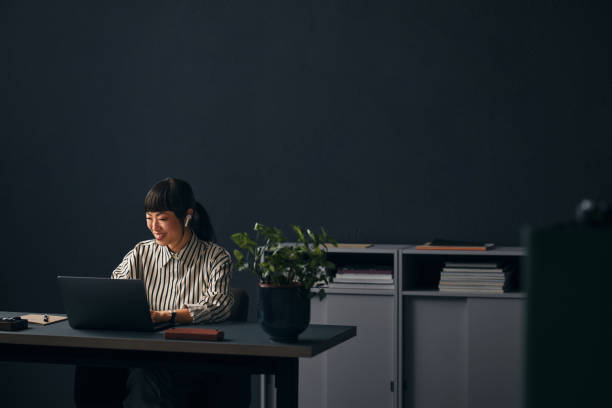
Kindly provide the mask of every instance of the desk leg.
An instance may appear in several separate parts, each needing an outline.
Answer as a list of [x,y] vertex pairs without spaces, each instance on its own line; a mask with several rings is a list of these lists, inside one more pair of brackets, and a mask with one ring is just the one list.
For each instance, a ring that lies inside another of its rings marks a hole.
[[297,408],[299,396],[298,393],[299,369],[299,362],[298,358],[288,358],[280,364],[275,376],[276,394],[277,407],[282,408]]
[[274,375],[268,374],[260,374],[260,391],[261,395],[260,402],[260,408],[276,408],[276,397],[274,381]]

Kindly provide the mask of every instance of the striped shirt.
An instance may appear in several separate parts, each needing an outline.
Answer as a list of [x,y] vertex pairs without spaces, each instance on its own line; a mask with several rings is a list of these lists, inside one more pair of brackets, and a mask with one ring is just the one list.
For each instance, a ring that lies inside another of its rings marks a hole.
[[201,241],[193,232],[190,241],[176,254],[171,252],[167,246],[161,246],[154,240],[141,241],[126,255],[121,263],[112,273],[113,279],[140,279],[144,281],[150,308],[157,311],[187,308],[194,323],[223,321],[229,317],[234,300],[230,290],[230,282],[232,265],[231,258],[227,250],[211,242]]

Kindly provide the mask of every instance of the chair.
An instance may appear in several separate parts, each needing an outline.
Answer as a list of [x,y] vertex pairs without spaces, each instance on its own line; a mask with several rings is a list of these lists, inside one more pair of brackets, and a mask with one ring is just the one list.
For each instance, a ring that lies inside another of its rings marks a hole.
[[249,302],[249,298],[248,294],[244,289],[236,288],[231,288],[230,290],[234,298],[234,303],[231,310],[229,319],[227,320],[234,321],[246,321],[248,316]]

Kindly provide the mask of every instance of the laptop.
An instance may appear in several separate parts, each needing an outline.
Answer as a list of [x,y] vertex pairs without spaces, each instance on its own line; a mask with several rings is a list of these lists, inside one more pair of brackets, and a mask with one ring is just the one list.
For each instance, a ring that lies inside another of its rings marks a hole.
[[143,280],[127,279],[116,279],[92,277],[57,276],[65,309],[68,316],[69,324],[73,329],[99,329],[145,331],[154,331],[163,329],[173,326],[170,322],[156,324],[152,322],[144,284]]

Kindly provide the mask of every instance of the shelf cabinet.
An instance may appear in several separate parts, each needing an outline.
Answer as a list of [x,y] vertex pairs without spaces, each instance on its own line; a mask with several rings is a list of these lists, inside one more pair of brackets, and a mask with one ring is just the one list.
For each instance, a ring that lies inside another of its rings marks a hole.
[[[445,251],[405,249],[401,250],[399,282],[401,289],[399,298],[400,344],[400,362],[399,379],[403,386],[399,406],[409,408],[432,407],[521,407],[522,393],[523,321],[526,295],[522,290],[521,274],[522,262],[525,252],[522,248],[507,247],[483,252]],[[510,266],[515,270],[511,292],[500,294],[472,293],[446,293],[437,291],[440,274],[445,262],[487,263],[495,262]]]
[[[357,336],[324,354],[300,361],[299,407],[384,407],[393,408],[452,407],[467,408],[492,407],[517,408],[521,406],[522,393],[523,327],[526,296],[521,273],[525,250],[518,247],[504,247],[482,252],[417,250],[408,245],[375,245],[368,248],[331,248],[328,256],[339,267],[354,265],[374,265],[393,269],[393,284],[333,284],[326,289],[327,297],[321,301],[316,297],[311,302],[311,323],[357,325]],[[502,294],[440,292],[437,288],[444,262],[501,263],[514,269],[511,291]]]

